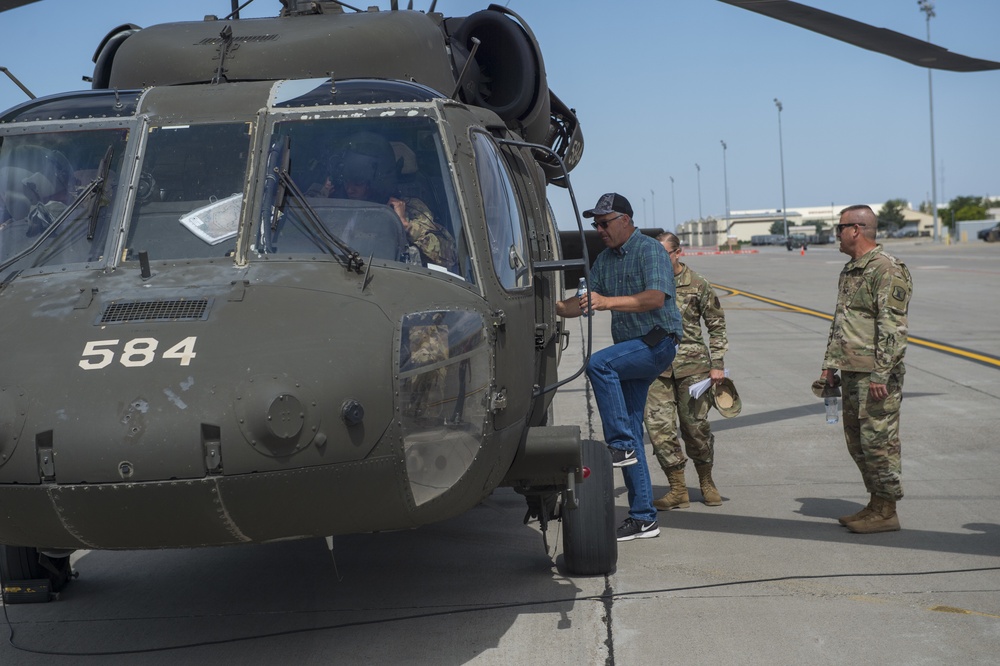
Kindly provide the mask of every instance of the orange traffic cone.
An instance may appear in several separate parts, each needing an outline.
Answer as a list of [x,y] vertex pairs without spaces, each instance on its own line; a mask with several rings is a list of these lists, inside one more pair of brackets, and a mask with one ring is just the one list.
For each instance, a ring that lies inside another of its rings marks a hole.
[[803,246],[801,250],[800,249],[800,254],[801,256],[805,256],[805,249]]

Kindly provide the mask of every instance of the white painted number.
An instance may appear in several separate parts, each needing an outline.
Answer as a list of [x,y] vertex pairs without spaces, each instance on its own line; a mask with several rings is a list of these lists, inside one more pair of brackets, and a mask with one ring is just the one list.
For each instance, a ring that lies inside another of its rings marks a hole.
[[112,340],[90,341],[86,343],[82,357],[97,356],[100,360],[95,361],[84,358],[79,362],[79,366],[84,369],[100,369],[108,366],[112,361],[114,357],[114,352],[109,349],[99,349],[98,346],[109,346],[118,345],[119,339]]
[[135,338],[126,343],[119,362],[126,367],[141,367],[149,364],[154,359],[154,353],[158,345],[158,340],[151,338]]
[[[125,342],[119,357],[119,362],[126,367],[143,367],[155,361],[159,341],[154,338],[136,338]],[[86,370],[102,369],[111,365],[116,355],[116,347],[121,340],[110,340],[88,341],[85,345],[78,366]],[[181,366],[188,366],[197,355],[194,350],[197,336],[189,336],[162,353],[161,359],[177,359]]]
[[194,345],[196,340],[196,336],[186,338],[163,353],[162,358],[167,359],[180,359],[180,366],[188,366],[192,359],[196,357],[194,350]]

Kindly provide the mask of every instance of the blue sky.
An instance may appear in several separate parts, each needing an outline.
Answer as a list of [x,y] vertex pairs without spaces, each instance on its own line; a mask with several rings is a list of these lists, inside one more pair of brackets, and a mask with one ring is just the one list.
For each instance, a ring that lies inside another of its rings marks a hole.
[[[927,70],[711,0],[511,0],[505,4],[523,16],[540,42],[551,88],[578,113],[586,144],[583,160],[571,178],[582,208],[589,208],[602,192],[615,190],[631,198],[640,225],[667,227],[701,215],[723,217],[725,209],[722,139],[727,142],[726,171],[731,209],[777,209],[782,205],[776,97],[783,103],[781,118],[787,207],[838,205],[903,198],[917,205],[931,194],[931,168]],[[205,13],[227,14],[229,0],[174,0],[167,2],[124,0],[44,0],[0,15],[0,64],[9,68],[38,96],[87,87],[80,77],[91,73],[93,51],[107,31],[123,22],[146,26],[163,21],[200,20]],[[933,75],[936,164],[939,202],[961,195],[1000,196],[1000,71],[968,74],[935,71]],[[931,24],[932,41],[954,52],[1000,61],[1000,3],[995,0],[938,0]],[[926,21],[915,0],[803,0],[807,4],[920,38],[926,38]],[[436,11],[463,16],[486,6],[486,2],[439,0]],[[6,77],[0,78],[0,107],[8,108],[25,97]],[[278,0],[256,0],[244,17],[276,15]],[[557,214],[567,228],[566,205],[555,195]],[[361,0],[351,4],[389,6],[388,1]],[[415,0],[416,9],[429,7],[429,0]],[[699,198],[696,163],[701,165]]]

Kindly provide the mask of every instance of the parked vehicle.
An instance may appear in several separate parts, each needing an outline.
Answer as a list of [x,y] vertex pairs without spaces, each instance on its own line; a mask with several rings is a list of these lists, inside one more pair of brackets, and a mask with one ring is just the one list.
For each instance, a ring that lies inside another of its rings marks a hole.
[[978,232],[978,238],[987,242],[993,242],[1000,241],[1000,222],[992,227],[990,227],[983,229]]

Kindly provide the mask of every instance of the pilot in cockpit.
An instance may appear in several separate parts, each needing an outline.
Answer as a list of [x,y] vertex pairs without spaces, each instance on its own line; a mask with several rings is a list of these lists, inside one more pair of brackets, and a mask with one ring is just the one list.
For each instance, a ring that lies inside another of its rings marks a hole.
[[408,242],[419,250],[423,262],[436,264],[454,272],[458,270],[455,238],[443,227],[436,223],[429,207],[418,197],[403,197],[398,190],[399,163],[391,144],[382,136],[372,132],[360,132],[351,136],[343,148],[330,159],[328,178],[316,193],[320,196],[329,196],[387,204],[397,215],[406,233]]
[[72,168],[62,153],[33,145],[22,145],[6,155],[0,163],[0,203],[2,207],[0,222],[25,222],[25,235],[30,238],[38,235],[63,213],[71,201]]

